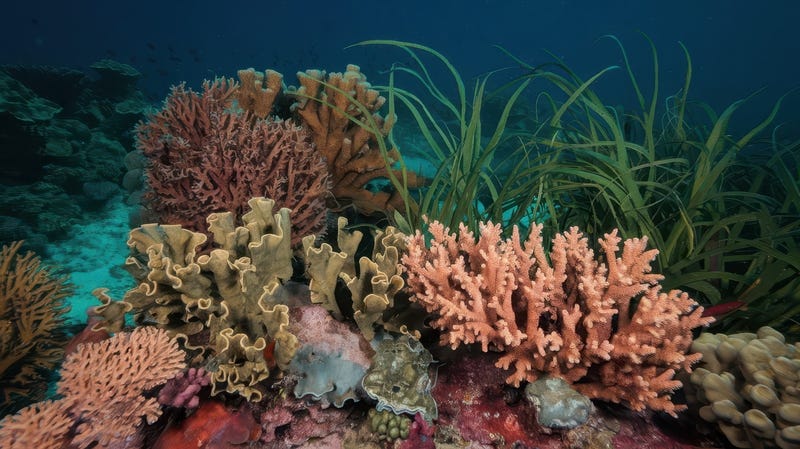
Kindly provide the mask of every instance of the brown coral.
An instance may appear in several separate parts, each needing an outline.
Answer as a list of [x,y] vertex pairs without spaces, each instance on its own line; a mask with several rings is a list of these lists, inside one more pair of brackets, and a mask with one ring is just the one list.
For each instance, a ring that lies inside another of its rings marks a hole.
[[646,250],[647,238],[626,240],[618,257],[620,239],[615,231],[599,239],[605,262],[599,262],[583,236],[576,228],[555,237],[549,259],[542,246],[541,225],[533,226],[527,241],[521,242],[516,227],[510,239],[502,240],[500,225],[481,224],[479,240],[462,225],[458,237],[435,221],[428,226],[432,237],[429,249],[420,231],[408,240],[408,252],[402,259],[408,273],[408,285],[414,293],[414,299],[437,316],[430,325],[442,330],[442,342],[455,348],[461,344],[480,343],[484,352],[491,348],[505,351],[496,363],[498,367],[514,370],[506,382],[516,385],[536,379],[545,374],[563,378],[589,397],[625,403],[635,410],[647,408],[674,413],[684,407],[672,403],[668,395],[682,384],[672,378],[678,369],[690,370],[701,354],[685,354],[692,341],[691,330],[713,320],[701,317],[702,309],[686,294],[678,291],[660,292],[661,276],[650,272],[656,250]]
[[68,310],[64,303],[65,298],[71,295],[72,290],[65,277],[55,276],[51,267],[42,264],[40,259],[33,253],[19,254],[22,240],[3,247],[0,253],[0,391],[2,395],[0,409],[4,414],[18,409],[25,401],[34,402],[41,399],[46,387],[47,377],[63,356],[63,348],[66,342],[63,331],[64,313]]
[[[378,112],[386,100],[367,81],[357,65],[348,65],[345,73],[331,73],[326,76],[325,72],[318,70],[309,70],[297,73],[301,87],[288,92],[298,100],[292,107],[303,125],[309,128],[317,151],[325,157],[332,180],[332,192],[340,206],[352,204],[361,212],[369,214],[403,208],[403,200],[397,191],[369,191],[367,186],[371,181],[389,178],[389,169],[399,158],[399,152],[392,147],[384,155],[377,141],[388,135],[396,120],[394,116],[382,117]],[[423,180],[408,172],[408,187],[422,186]]]
[[[247,95],[231,80],[222,78],[214,81],[206,81],[200,94],[186,89],[184,85],[174,87],[162,110],[137,127],[137,144],[147,159],[147,177],[149,189],[145,196],[146,204],[159,222],[182,225],[196,232],[207,232],[205,217],[212,212],[232,211],[237,217],[245,211],[250,197],[269,196],[281,206],[292,209],[296,236],[293,244],[299,245],[301,236],[318,232],[324,229],[329,181],[326,166],[322,158],[311,146],[305,130],[289,121],[259,118],[250,113],[232,110],[233,97],[238,94],[241,102]],[[258,103],[256,93],[252,92],[252,107]]]

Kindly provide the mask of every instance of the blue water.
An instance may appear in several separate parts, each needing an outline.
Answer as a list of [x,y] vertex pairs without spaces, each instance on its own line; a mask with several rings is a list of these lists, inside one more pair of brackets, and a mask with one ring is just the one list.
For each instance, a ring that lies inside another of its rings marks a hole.
[[[682,83],[684,63],[678,40],[688,46],[694,60],[693,94],[718,109],[763,87],[767,88],[740,117],[743,122],[760,117],[775,99],[800,83],[800,42],[795,31],[800,18],[800,3],[792,0],[761,1],[733,0],[639,2],[626,0],[598,1],[451,0],[443,1],[362,2],[276,1],[261,2],[147,1],[129,2],[8,2],[0,16],[0,64],[45,64],[83,68],[106,56],[133,65],[145,74],[141,86],[153,100],[163,100],[169,86],[183,80],[195,87],[204,79],[220,75],[233,76],[239,67],[272,68],[285,74],[289,83],[294,82],[293,72],[311,67],[341,72],[347,63],[359,64],[372,81],[392,62],[404,60],[401,53],[374,48],[346,49],[348,45],[367,39],[385,38],[419,42],[439,50],[454,62],[466,79],[492,69],[514,64],[491,45],[498,44],[534,65],[550,59],[543,50],[550,50],[586,78],[604,66],[621,63],[619,53],[611,42],[597,39],[609,33],[621,38],[637,66],[648,68],[648,49],[639,32],[647,33],[660,51],[664,86],[671,93]],[[606,81],[607,92],[626,92],[613,100],[616,104],[631,101],[628,89],[622,89],[625,75],[621,71]],[[788,103],[783,120],[797,123],[800,100],[796,96]]]

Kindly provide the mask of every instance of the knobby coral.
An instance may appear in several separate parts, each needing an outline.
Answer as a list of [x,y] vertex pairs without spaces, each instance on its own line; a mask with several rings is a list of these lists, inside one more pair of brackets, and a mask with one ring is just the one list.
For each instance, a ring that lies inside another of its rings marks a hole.
[[626,240],[618,256],[620,238],[615,231],[599,239],[605,262],[598,261],[583,234],[574,227],[554,238],[549,259],[545,253],[540,225],[533,226],[526,241],[521,243],[518,229],[514,227],[511,238],[503,240],[501,226],[481,223],[478,240],[462,223],[458,237],[436,221],[428,225],[432,239],[428,248],[420,231],[408,238],[408,252],[402,259],[415,300],[436,316],[430,324],[442,331],[441,341],[454,348],[462,344],[479,343],[484,352],[490,348],[505,351],[495,364],[502,369],[514,369],[506,382],[516,385],[548,374],[565,379],[587,396],[626,404],[637,411],[647,408],[673,413],[686,407],[672,403],[669,394],[682,384],[672,377],[679,368],[689,371],[701,354],[685,354],[692,341],[691,329],[708,324],[713,319],[701,317],[702,309],[685,293],[679,291],[661,292],[659,282],[663,276],[649,272],[657,250],[646,250],[647,238]]
[[65,341],[63,332],[64,314],[67,310],[63,300],[71,294],[72,289],[64,277],[55,276],[51,268],[42,264],[40,259],[34,253],[18,254],[23,241],[17,241],[3,247],[0,253],[0,394],[0,412],[7,413],[15,410],[25,400],[34,402],[42,399],[49,373],[62,358]]
[[162,384],[185,368],[185,354],[179,349],[175,340],[169,338],[165,331],[152,327],[140,327],[130,333],[121,333],[101,342],[81,345],[76,352],[68,356],[61,369],[62,377],[58,384],[58,393],[64,396],[60,399],[35,404],[0,422],[0,439],[7,448],[123,447],[128,448],[140,447],[138,431],[144,420],[149,424],[154,423],[162,412],[155,397],[144,397],[143,393]]
[[137,127],[137,143],[147,160],[147,177],[149,190],[145,195],[146,205],[161,223],[181,224],[196,232],[206,232],[205,216],[213,212],[230,211],[238,217],[244,212],[250,198],[264,196],[272,198],[279,206],[292,209],[297,238],[294,243],[298,245],[300,236],[322,231],[325,223],[325,203],[329,181],[325,161],[312,147],[305,130],[289,121],[257,118],[253,113],[234,110],[232,103],[238,87],[232,80],[221,78],[203,83],[202,94],[187,90],[183,84],[174,87],[162,110]]

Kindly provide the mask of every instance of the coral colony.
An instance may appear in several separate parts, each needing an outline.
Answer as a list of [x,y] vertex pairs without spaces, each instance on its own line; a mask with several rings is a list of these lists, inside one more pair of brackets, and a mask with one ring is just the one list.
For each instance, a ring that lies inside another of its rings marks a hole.
[[[546,233],[545,224],[478,220],[451,229],[434,217],[422,217],[425,208],[408,193],[446,184],[407,171],[390,135],[398,119],[380,112],[387,100],[353,64],[340,74],[313,70],[298,72],[299,87],[285,87],[281,73],[240,70],[238,82],[224,78],[204,82],[199,93],[177,84],[160,108],[135,127],[136,150],[128,157],[132,199],[141,211],[127,241],[130,253],[124,267],[136,284],[121,298],[111,298],[102,288],[94,291],[101,304],[89,309],[89,326],[68,345],[60,326],[70,285],[30,252],[22,256],[19,243],[4,247],[0,256],[0,369],[5,417],[0,424],[0,448],[15,448],[479,448],[692,448],[697,447],[800,448],[800,347],[767,326],[755,333],[713,334],[701,331],[715,320],[685,291],[661,288],[666,276],[652,271],[658,252],[645,236],[624,238],[625,230],[607,229],[595,236],[574,226]],[[51,121],[53,107],[3,75],[2,81],[20,94],[16,102],[44,116],[29,118],[17,109],[19,120]],[[373,181],[399,179],[394,188],[372,188]],[[685,416],[703,418],[683,428]],[[57,381],[48,374],[60,364]],[[46,396],[48,382],[56,388]]]

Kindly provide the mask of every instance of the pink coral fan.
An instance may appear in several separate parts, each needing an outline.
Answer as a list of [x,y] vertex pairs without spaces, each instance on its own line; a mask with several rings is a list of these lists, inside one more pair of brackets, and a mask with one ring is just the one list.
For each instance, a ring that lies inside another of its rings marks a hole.
[[147,159],[147,177],[149,188],[144,197],[146,207],[161,223],[180,224],[197,232],[207,232],[205,217],[214,212],[232,212],[235,217],[244,213],[249,199],[262,196],[274,199],[279,206],[291,209],[294,229],[293,244],[298,245],[302,236],[318,233],[324,229],[326,212],[325,203],[329,188],[329,178],[325,161],[313,147],[305,130],[289,121],[256,118],[252,113],[243,113],[233,109],[232,99],[237,87],[233,81],[222,78],[214,81],[205,81],[201,95],[187,89],[182,84],[174,87],[162,110],[137,127],[137,145]]
[[533,226],[527,240],[521,243],[517,227],[509,239],[502,239],[501,226],[481,223],[478,239],[462,224],[458,237],[436,221],[428,225],[432,238],[429,248],[420,232],[408,239],[408,253],[401,259],[409,276],[407,283],[414,295],[412,299],[436,315],[430,324],[442,331],[441,342],[454,348],[462,344],[479,343],[484,352],[491,348],[504,351],[496,366],[513,371],[506,381],[517,386],[523,381],[533,381],[545,374],[563,378],[589,397],[625,403],[635,410],[647,408],[673,413],[684,408],[671,402],[669,394],[682,384],[672,378],[678,369],[690,370],[701,354],[686,354],[692,341],[692,328],[709,324],[714,319],[702,317],[702,308],[685,293],[676,290],[666,293],[660,292],[661,275],[649,272],[657,250],[646,250],[647,238],[624,241],[621,255],[617,254],[621,240],[616,230],[599,240],[605,261],[598,261],[586,238],[575,228],[555,237],[548,258],[542,244],[541,225]]

